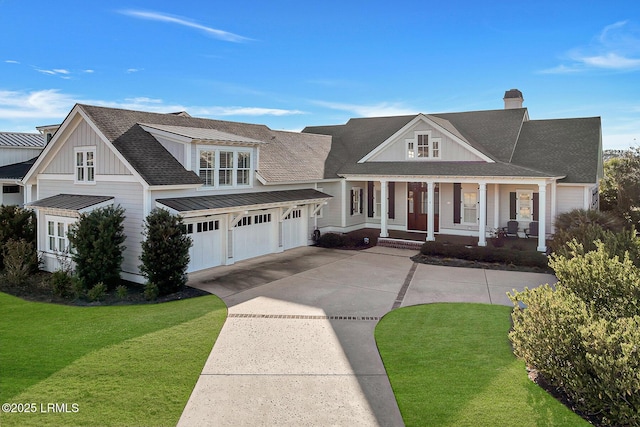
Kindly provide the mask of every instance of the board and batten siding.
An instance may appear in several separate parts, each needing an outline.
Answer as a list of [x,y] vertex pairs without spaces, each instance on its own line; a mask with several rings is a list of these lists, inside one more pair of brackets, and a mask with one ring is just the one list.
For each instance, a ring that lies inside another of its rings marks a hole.
[[75,160],[74,149],[77,147],[96,147],[96,175],[132,175],[125,165],[121,162],[113,151],[108,147],[84,120],[72,131],[57,154],[46,167],[42,173],[49,174],[75,174]]
[[133,182],[117,182],[101,181],[93,185],[75,185],[69,180],[53,180],[40,180],[38,191],[40,199],[60,194],[75,194],[109,196],[114,196],[114,206],[120,206],[125,209],[124,232],[127,237],[124,243],[126,247],[122,267],[124,273],[139,275],[138,266],[140,262],[142,234],[144,216],[143,211],[143,189],[141,184]]
[[385,149],[368,160],[371,161],[406,161],[407,147],[406,140],[415,138],[415,131],[431,131],[431,138],[440,138],[440,156],[439,160],[444,161],[482,161],[482,159],[454,140],[445,134],[421,121],[402,134]]
[[559,184],[556,189],[557,199],[557,214],[565,213],[574,209],[587,209],[590,207],[585,205],[585,185],[576,185],[572,186]]
[[11,164],[20,163],[31,159],[38,156],[42,150],[42,148],[27,148],[5,147],[0,147],[0,166],[10,165]]

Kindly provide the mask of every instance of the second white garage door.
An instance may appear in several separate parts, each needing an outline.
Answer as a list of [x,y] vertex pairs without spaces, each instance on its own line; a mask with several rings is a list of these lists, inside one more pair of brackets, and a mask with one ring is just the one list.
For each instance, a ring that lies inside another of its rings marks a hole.
[[245,215],[238,223],[233,230],[234,240],[233,248],[234,254],[234,261],[238,261],[276,252],[278,248],[277,224],[277,211],[260,211],[260,213]]
[[185,224],[187,234],[192,238],[192,245],[189,252],[190,256],[190,262],[188,270],[190,272],[196,271],[221,265],[223,264],[223,229],[221,219],[207,218],[198,222]]

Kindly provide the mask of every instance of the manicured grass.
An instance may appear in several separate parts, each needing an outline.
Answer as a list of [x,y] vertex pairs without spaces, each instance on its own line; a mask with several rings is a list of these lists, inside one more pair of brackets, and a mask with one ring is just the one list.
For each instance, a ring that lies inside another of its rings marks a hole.
[[376,340],[406,426],[585,426],[590,425],[528,379],[524,364],[513,356],[507,334],[510,328],[510,307],[478,304],[430,304],[403,308],[389,312],[376,327]]
[[[176,425],[226,317],[226,307],[215,295],[159,304],[124,306],[75,307],[28,302],[0,292],[0,402],[35,403],[39,406],[36,414],[0,414],[1,426],[92,425],[109,426],[113,425],[160,426]],[[77,404],[78,411],[74,413],[41,413],[39,404],[58,403]]]

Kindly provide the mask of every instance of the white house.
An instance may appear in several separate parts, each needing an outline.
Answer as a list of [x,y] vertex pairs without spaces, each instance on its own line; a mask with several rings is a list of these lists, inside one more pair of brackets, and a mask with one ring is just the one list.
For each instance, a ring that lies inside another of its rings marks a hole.
[[45,139],[41,134],[33,133],[0,132],[0,183],[2,187],[2,191],[0,194],[0,205],[22,205],[24,202],[24,194],[21,183],[22,179],[44,147],[45,145]]
[[343,125],[308,127],[302,133],[275,131],[261,125],[194,118],[185,113],[161,114],[76,104],[24,178],[28,205],[38,211],[38,245],[49,271],[57,268],[56,254],[67,248],[66,231],[80,213],[111,204],[125,208],[126,251],[122,274],[127,280],[144,281],[138,269],[143,218],[156,206],[181,215],[193,240],[189,272],[205,269],[312,243],[313,230],[345,232],[366,227],[378,228],[383,239],[393,230],[426,232],[426,240],[433,240],[437,233],[475,236],[483,246],[490,232],[516,220],[521,232],[534,224],[539,226],[538,250],[546,250],[545,236],[553,232],[553,220],[557,214],[574,208],[597,208],[598,180],[602,173],[600,118],[530,120],[519,90],[505,93],[505,109],[486,111],[352,119]]

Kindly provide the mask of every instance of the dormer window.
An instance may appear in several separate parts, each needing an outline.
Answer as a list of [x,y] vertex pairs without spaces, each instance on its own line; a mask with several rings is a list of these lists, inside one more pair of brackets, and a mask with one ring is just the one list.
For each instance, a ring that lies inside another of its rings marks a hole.
[[416,132],[414,139],[406,140],[407,144],[407,160],[419,160],[438,159],[440,158],[441,140],[440,138],[433,138],[430,131],[424,132]]
[[226,187],[249,186],[251,183],[251,151],[244,148],[207,149],[203,148],[199,150],[199,165],[198,174],[203,181],[205,187]]

